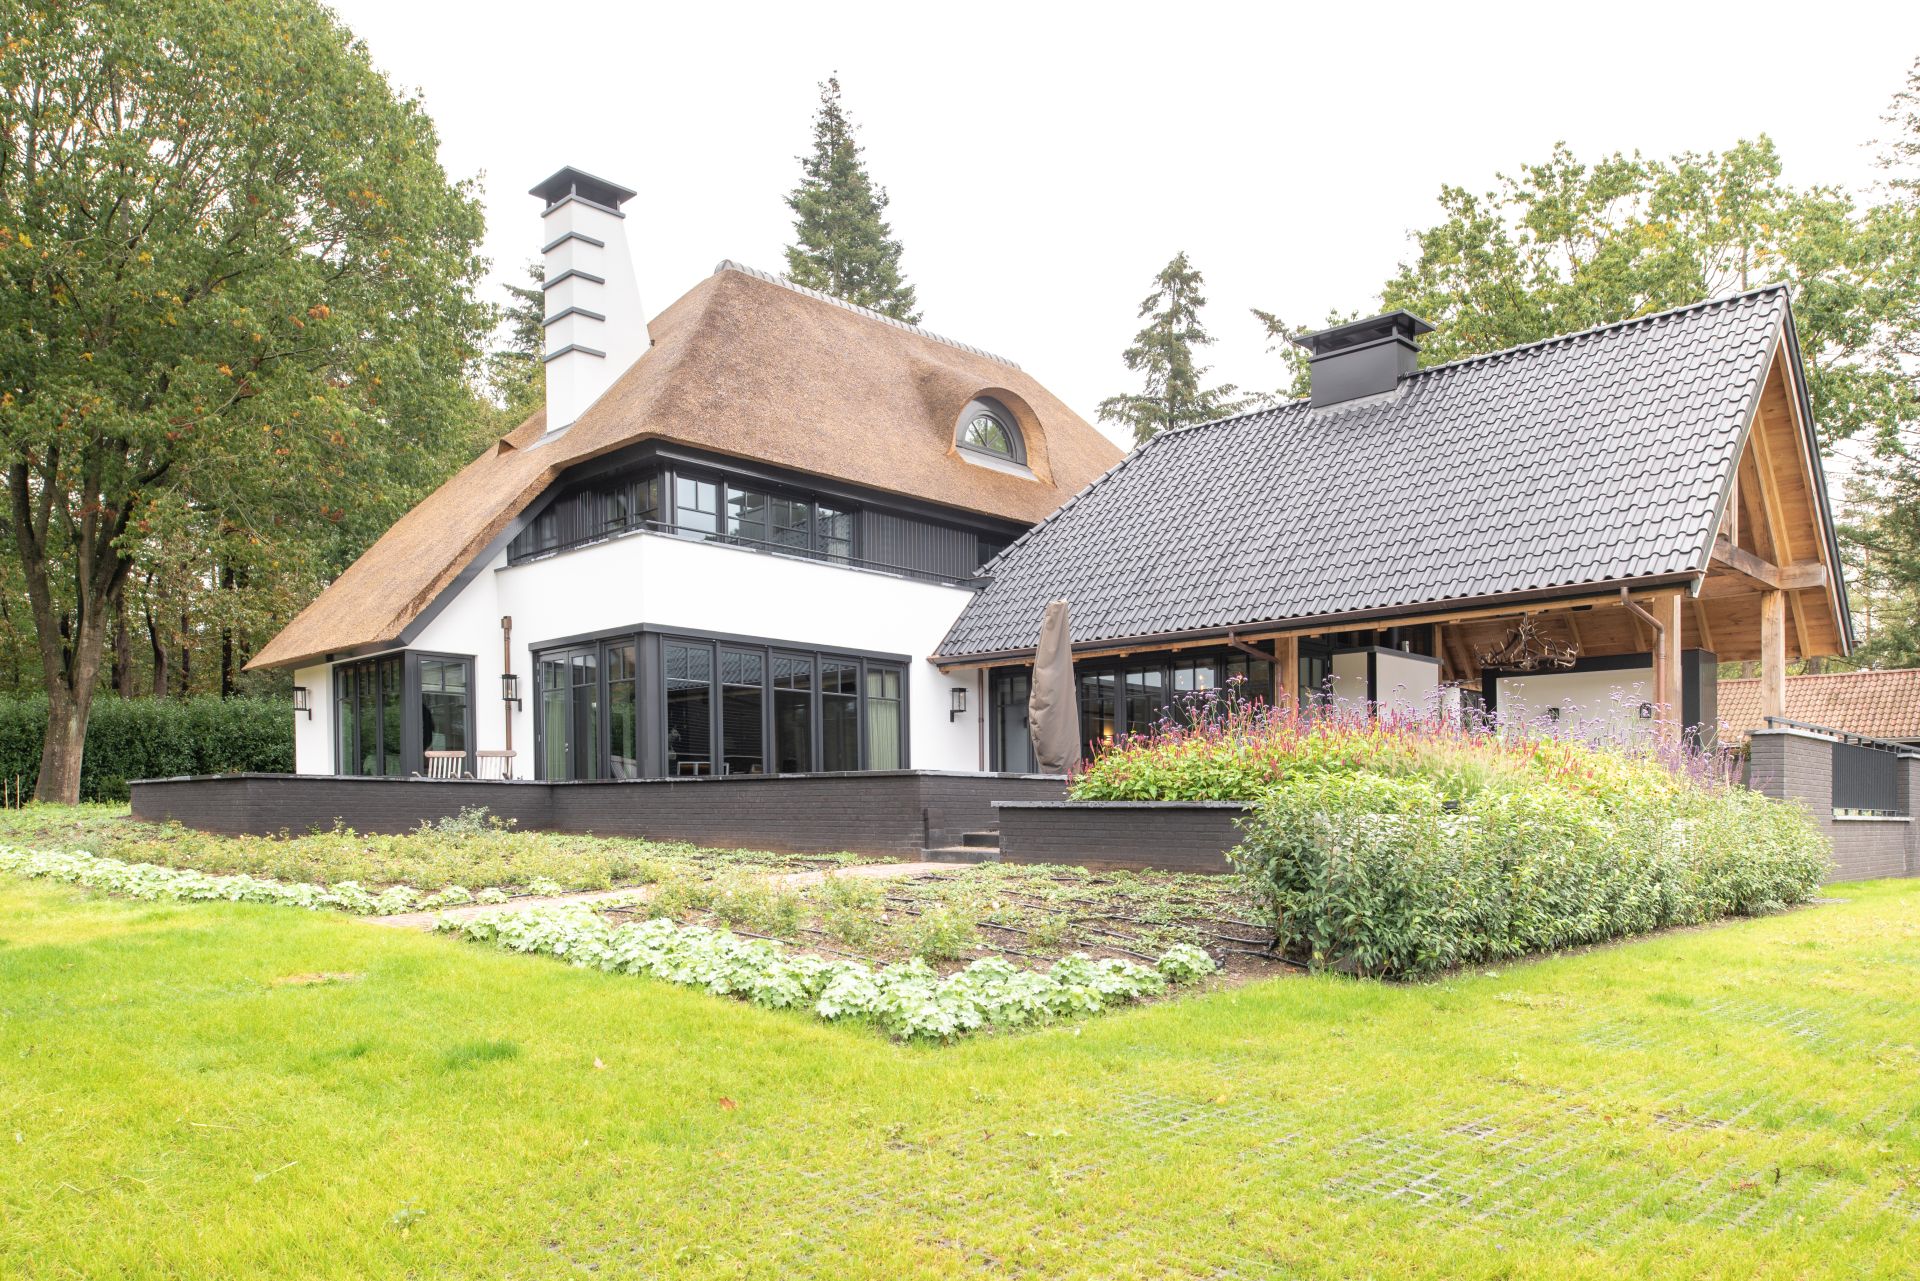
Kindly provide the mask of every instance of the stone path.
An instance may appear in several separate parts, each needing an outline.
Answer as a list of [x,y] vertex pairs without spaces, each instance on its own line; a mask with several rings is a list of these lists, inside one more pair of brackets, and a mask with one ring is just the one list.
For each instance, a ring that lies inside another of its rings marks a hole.
[[[494,913],[557,905],[586,905],[613,898],[628,897],[644,899],[652,892],[649,886],[638,886],[621,889],[586,891],[547,896],[521,896],[499,904],[474,904],[440,910],[415,912],[365,918],[373,924],[395,928],[430,930],[444,917],[462,921]],[[775,885],[795,889],[820,884],[830,875],[881,880],[906,878],[928,874],[945,874],[959,870],[961,865],[929,862],[855,864],[847,867],[780,874],[769,878]]]

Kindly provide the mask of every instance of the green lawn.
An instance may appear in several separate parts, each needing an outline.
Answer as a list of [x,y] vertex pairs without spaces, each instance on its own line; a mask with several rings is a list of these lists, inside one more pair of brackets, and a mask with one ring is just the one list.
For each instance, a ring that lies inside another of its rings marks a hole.
[[926,1049],[682,989],[286,908],[127,903],[43,883],[0,882],[0,1277],[1082,1276],[1087,1277],[1910,1276],[1920,1207],[1920,882],[1844,886],[1841,902],[1418,986],[1283,977],[1031,1033]]

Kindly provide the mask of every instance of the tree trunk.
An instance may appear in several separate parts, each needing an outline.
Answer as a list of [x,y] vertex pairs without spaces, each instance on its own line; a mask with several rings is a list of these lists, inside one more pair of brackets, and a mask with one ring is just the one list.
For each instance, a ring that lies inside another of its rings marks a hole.
[[191,696],[191,652],[189,644],[190,630],[190,622],[188,614],[183,609],[180,619],[180,645],[178,671],[178,692],[182,700]]
[[85,735],[90,699],[76,700],[65,688],[58,688],[49,696],[49,712],[35,795],[40,802],[72,804],[79,800]]
[[150,609],[143,611],[145,618],[152,658],[152,695],[156,698],[165,698],[169,691],[168,652],[160,637],[156,618]]
[[[234,670],[234,647],[232,626],[228,624],[222,627],[221,642],[220,692],[223,699],[235,695]],[[229,565],[222,568],[221,587],[230,593],[235,587],[234,569]]]
[[124,592],[117,594],[114,606],[115,621],[113,641],[113,683],[117,694],[123,699],[134,697],[134,665],[125,598]]

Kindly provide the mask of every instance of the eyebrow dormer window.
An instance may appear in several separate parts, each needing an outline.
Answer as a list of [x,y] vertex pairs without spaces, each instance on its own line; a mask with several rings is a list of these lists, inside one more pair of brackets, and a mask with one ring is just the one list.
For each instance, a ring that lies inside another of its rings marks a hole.
[[995,401],[978,399],[969,404],[961,417],[957,443],[963,449],[1019,465],[1026,463],[1024,443],[1012,415]]

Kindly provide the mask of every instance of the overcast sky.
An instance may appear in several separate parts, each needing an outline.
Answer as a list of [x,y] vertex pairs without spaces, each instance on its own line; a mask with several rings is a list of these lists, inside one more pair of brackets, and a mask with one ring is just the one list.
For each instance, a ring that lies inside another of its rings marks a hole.
[[1442,182],[1487,190],[1496,172],[1542,158],[1561,139],[1581,154],[1717,149],[1765,131],[1778,142],[1793,181],[1867,186],[1882,113],[1920,51],[1920,5],[1515,5],[1084,5],[1020,4],[426,3],[421,0],[335,0],[336,9],[398,86],[420,92],[439,127],[448,171],[483,180],[495,281],[516,277],[541,243],[533,182],[570,163],[638,190],[628,209],[644,305],[657,313],[726,258],[781,272],[792,220],[782,198],[795,183],[821,79],[837,71],[875,178],[884,185],[927,328],[1013,358],[1091,421],[1100,399],[1133,386],[1120,358],[1153,275],[1180,248],[1205,272],[1217,377],[1266,391],[1284,379],[1250,307],[1303,323],[1375,302],[1380,284],[1410,252],[1409,233],[1434,221]]

